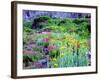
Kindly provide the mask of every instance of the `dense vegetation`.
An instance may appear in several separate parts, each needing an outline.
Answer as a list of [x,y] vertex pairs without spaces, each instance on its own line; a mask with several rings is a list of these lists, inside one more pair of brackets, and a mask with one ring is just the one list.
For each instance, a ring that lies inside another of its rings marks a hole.
[[44,68],[51,68],[68,67],[74,67],[83,66],[87,66],[91,65],[91,58],[90,47],[90,43],[91,35],[90,37],[91,31],[90,22],[88,18],[73,18],[75,19],[68,18],[64,19],[58,18],[52,18],[48,16],[41,16],[36,18],[32,21],[27,22],[25,21],[24,20],[23,27],[24,25],[23,36],[23,58],[24,68]]

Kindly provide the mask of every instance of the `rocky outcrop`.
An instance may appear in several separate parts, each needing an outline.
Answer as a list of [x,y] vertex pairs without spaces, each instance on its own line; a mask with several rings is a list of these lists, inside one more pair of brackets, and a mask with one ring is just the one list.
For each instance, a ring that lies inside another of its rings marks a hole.
[[42,16],[48,16],[52,18],[63,18],[61,19],[70,18],[82,18],[83,17],[90,18],[91,15],[88,13],[81,13],[67,12],[61,12],[47,11],[35,11],[27,10],[23,10],[23,17],[24,21],[32,21],[36,18]]

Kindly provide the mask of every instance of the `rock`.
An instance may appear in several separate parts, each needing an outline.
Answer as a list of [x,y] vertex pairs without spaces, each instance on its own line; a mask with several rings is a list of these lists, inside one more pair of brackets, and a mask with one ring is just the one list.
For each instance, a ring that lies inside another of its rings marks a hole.
[[[82,14],[84,13],[80,13],[68,12],[61,12],[47,11],[35,11],[29,10],[25,10],[24,9],[23,14],[24,21],[29,22],[27,21],[32,21],[36,18],[40,17],[41,16],[48,16],[52,18],[59,18],[63,19],[70,18],[82,18],[83,17],[90,16],[90,14],[86,13]],[[88,17],[88,18],[89,18],[90,17]]]

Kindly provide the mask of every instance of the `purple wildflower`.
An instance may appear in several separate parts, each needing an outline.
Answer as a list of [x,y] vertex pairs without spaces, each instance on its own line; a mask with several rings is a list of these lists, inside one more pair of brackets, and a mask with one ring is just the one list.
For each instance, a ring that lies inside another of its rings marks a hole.
[[44,47],[43,50],[46,56],[47,55],[49,54],[49,51],[47,47]]
[[88,59],[91,59],[91,53],[90,50],[87,54]]

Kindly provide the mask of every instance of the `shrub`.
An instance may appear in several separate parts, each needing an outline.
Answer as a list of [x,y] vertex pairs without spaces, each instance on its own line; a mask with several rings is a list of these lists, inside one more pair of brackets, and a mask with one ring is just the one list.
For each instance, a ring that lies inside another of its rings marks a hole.
[[60,21],[58,25],[59,26],[65,26],[73,23],[72,20],[73,19],[64,19]]
[[50,22],[51,18],[47,16],[41,16],[41,17],[34,19],[33,23],[32,24],[32,28],[35,29],[40,29],[44,27],[48,26],[49,22]]

